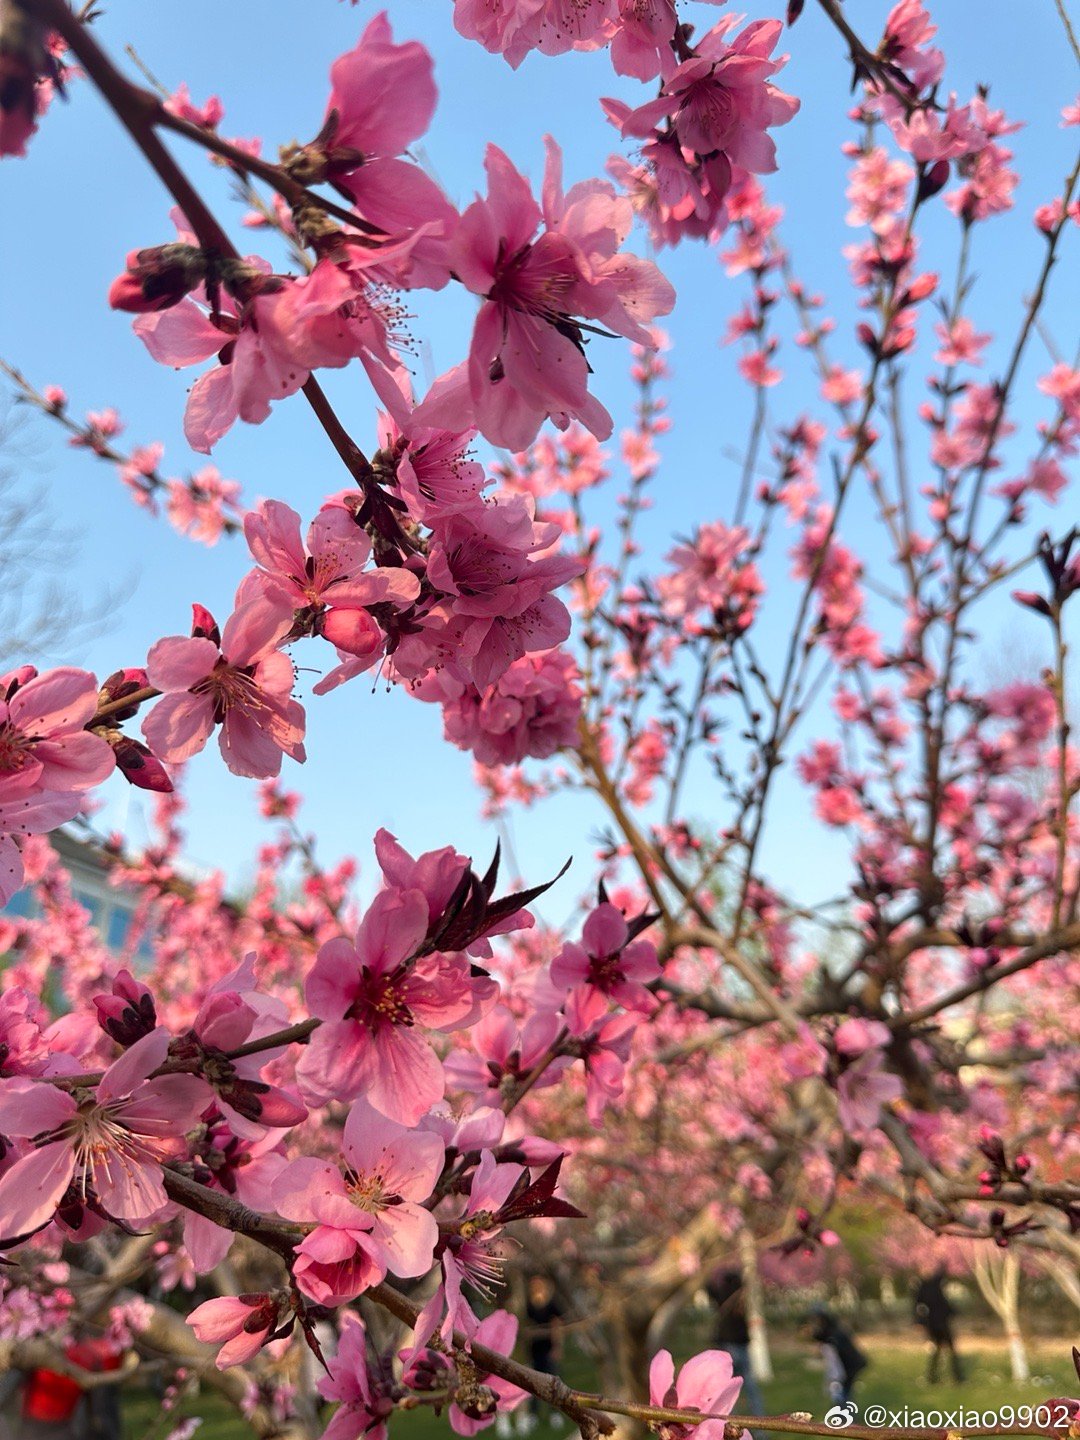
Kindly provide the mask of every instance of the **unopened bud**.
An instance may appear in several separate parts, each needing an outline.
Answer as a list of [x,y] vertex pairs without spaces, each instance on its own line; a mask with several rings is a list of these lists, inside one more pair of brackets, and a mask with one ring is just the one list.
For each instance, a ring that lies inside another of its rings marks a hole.
[[319,624],[321,632],[336,648],[362,659],[372,654],[381,646],[382,632],[366,610],[330,608],[321,616]]
[[207,278],[207,258],[201,249],[179,242],[133,251],[127,256],[127,270],[114,280],[109,291],[109,303],[112,308],[137,313],[154,312],[174,306]]

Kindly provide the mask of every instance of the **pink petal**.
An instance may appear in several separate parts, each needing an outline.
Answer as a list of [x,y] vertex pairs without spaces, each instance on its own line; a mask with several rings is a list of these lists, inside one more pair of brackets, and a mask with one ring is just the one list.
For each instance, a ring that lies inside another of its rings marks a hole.
[[37,676],[16,692],[8,706],[11,719],[19,729],[36,736],[80,730],[94,715],[97,704],[97,682],[90,672],[69,667],[61,667]]
[[173,636],[159,640],[150,650],[147,659],[147,677],[150,685],[164,692],[187,691],[210,674],[219,659],[219,648],[208,638]]
[[159,1027],[136,1042],[105,1071],[97,1090],[97,1102],[102,1104],[129,1096],[140,1085],[164,1062],[168,1052],[170,1034],[164,1027]]
[[15,1138],[30,1138],[53,1130],[66,1123],[76,1112],[78,1106],[70,1094],[51,1085],[16,1077],[0,1084],[0,1134]]
[[71,1181],[75,1170],[74,1152],[70,1142],[62,1141],[46,1145],[17,1161],[0,1178],[0,1239],[12,1239],[38,1229],[51,1219],[59,1202]]

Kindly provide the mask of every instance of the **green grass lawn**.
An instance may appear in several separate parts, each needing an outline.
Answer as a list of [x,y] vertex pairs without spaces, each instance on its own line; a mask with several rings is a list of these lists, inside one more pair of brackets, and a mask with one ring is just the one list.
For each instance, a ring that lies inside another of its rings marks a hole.
[[[1003,1346],[988,1340],[971,1340],[961,1346],[967,1372],[966,1382],[959,1386],[949,1380],[930,1387],[924,1380],[925,1351],[914,1338],[862,1335],[858,1341],[871,1360],[856,1386],[855,1397],[863,1411],[872,1403],[892,1409],[997,1409],[1005,1405],[1035,1405],[1053,1395],[1076,1394],[1076,1382],[1068,1344],[1031,1343],[1029,1349],[1034,1379],[1025,1385],[1013,1384]],[[819,1420],[828,1407],[812,1348],[782,1335],[773,1344],[776,1379],[763,1387],[768,1411],[773,1415],[806,1410]],[[208,1393],[188,1401],[180,1414],[204,1416],[197,1440],[250,1440],[251,1431],[219,1397]],[[424,1409],[397,1415],[391,1425],[393,1440],[442,1440],[452,1434],[444,1419]],[[162,1434],[155,1425],[160,1413],[156,1401],[146,1393],[133,1392],[125,1402],[126,1440],[142,1440],[150,1430]],[[567,1356],[564,1378],[571,1384],[592,1389],[593,1380],[587,1363],[572,1351]],[[532,1433],[532,1440],[569,1440],[567,1426],[558,1431],[543,1421]]]

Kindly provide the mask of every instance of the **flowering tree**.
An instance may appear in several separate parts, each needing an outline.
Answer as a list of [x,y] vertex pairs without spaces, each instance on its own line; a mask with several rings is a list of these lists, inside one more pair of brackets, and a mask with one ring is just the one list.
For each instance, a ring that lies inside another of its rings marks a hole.
[[[331,1440],[384,1431],[396,1408],[430,1404],[468,1435],[533,1393],[563,1410],[589,1439],[626,1416],[671,1437],[720,1432],[739,1404],[729,1356],[652,1354],[687,1282],[731,1243],[793,1252],[831,1243],[827,1213],[838,1196],[884,1195],[938,1235],[1063,1253],[1080,1224],[1074,1039],[1080,900],[1065,604],[1080,584],[1074,534],[1039,533],[1080,438],[1080,372],[1058,359],[1034,377],[1043,412],[1020,462],[1016,403],[1058,258],[1078,217],[1076,165],[1035,213],[1026,302],[1000,374],[980,380],[987,321],[973,310],[972,256],[1016,187],[1006,115],[950,92],[931,17],[917,0],[899,0],[878,41],[858,35],[835,0],[818,0],[853,63],[849,252],[861,363],[787,253],[765,181],[799,101],[780,89],[782,20],[742,20],[665,0],[454,0],[456,29],[517,66],[530,51],[606,50],[616,73],[644,82],[641,103],[602,102],[621,142],[608,177],[564,185],[560,148],[548,137],[540,194],[499,146],[486,149],[486,191],[460,212],[409,154],[437,109],[431,55],[377,14],[333,66],[322,128],[270,159],[221,133],[224,107],[130,81],[65,0],[0,0],[0,154],[24,155],[58,92],[96,89],[171,196],[175,237],[129,252],[108,295],[155,361],[195,371],[183,415],[189,446],[205,456],[234,424],[274,424],[274,408],[301,393],[341,458],[343,484],[311,518],[277,498],[250,507],[212,464],[169,478],[158,445],[121,450],[115,411],[74,419],[65,393],[7,370],[17,389],[193,540],[234,536],[237,591],[227,618],[194,603],[189,634],[167,617],[144,662],[100,679],[72,666],[12,669],[0,691],[0,895],[34,887],[38,918],[5,920],[9,983],[0,1006],[0,1236],[9,1255],[3,1325],[14,1364],[47,1363],[91,1384],[54,1338],[89,1320],[164,1356],[174,1399],[196,1374],[236,1401],[258,1435],[320,1434],[319,1398],[335,1403]],[[413,857],[385,830],[373,838],[382,887],[362,913],[350,897],[351,862],[327,872],[278,773],[307,755],[295,653],[324,659],[314,698],[376,670],[414,699],[441,706],[447,741],[473,753],[488,808],[503,817],[571,787],[591,794],[606,832],[581,923],[564,934],[536,924],[529,908],[548,885],[509,892],[449,846]],[[754,415],[735,494],[651,567],[638,557],[665,422],[663,318],[676,302],[661,265],[627,248],[636,218],[655,250],[693,242],[718,247]],[[610,1306],[613,1394],[583,1394],[512,1360],[517,1322],[499,1303],[507,1240],[518,1230],[558,1241],[563,1264],[608,1283],[636,1266],[635,1304]],[[95,935],[44,835],[79,815],[114,772],[158,796],[160,842],[138,857],[113,844],[115,878],[139,894],[138,923],[119,964]],[[231,772],[263,781],[264,813],[280,825],[243,904],[227,900],[220,876],[193,885],[180,864],[178,769],[215,739]],[[839,900],[823,908],[766,874],[766,840],[795,781],[809,788],[818,825],[845,837],[848,870]],[[402,296],[454,285],[477,299],[466,358],[418,395],[405,362]],[[1047,666],[1041,676],[987,689],[972,658],[980,620],[1022,575],[1014,600],[1043,619]],[[241,253],[165,139],[183,139],[227,167],[278,264]],[[602,521],[614,423],[590,379],[589,345],[627,341],[640,401],[621,441],[622,490]],[[798,316],[800,357],[820,387],[820,415],[781,412],[778,313]],[[957,272],[946,286],[922,262],[925,217],[948,221]],[[366,402],[339,416],[317,374],[362,369]],[[219,1292],[183,1316],[158,1298],[199,1277]],[[876,515],[860,554],[844,533],[856,502]],[[914,439],[905,385],[919,356],[927,360]],[[287,861],[302,867],[302,894],[286,902],[276,880]],[[776,1416],[762,1428],[825,1434],[824,1424]],[[132,973],[141,934],[154,952],[149,972]]]

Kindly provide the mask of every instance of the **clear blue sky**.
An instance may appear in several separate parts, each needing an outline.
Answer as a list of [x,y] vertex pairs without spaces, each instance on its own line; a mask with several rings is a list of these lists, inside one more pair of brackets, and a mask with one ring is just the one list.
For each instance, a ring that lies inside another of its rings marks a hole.
[[[169,240],[168,199],[95,94],[76,82],[69,103],[53,105],[26,159],[1,168],[0,351],[38,384],[63,384],[76,410],[116,405],[127,422],[126,443],[165,440],[167,474],[202,462],[187,451],[180,431],[186,379],[156,365],[103,298],[128,249]],[[218,92],[226,106],[223,134],[261,136],[271,157],[278,143],[312,137],[322,119],[331,59],[353,45],[376,5],[320,0],[222,4],[219,0],[107,0],[96,31],[116,55],[128,41],[170,88],[186,79],[196,100]],[[387,824],[414,850],[449,842],[484,857],[495,838],[479,820],[469,757],[442,744],[438,710],[357,682],[308,705],[310,762],[303,769],[285,762],[285,781],[302,792],[327,859],[355,851],[371,879],[370,836]],[[442,103],[421,154],[453,199],[463,205],[482,181],[483,145],[493,138],[536,180],[542,168],[541,134],[549,130],[565,148],[567,181],[601,173],[618,140],[596,104],[601,94],[646,95],[637,82],[617,80],[603,55],[531,56],[517,73],[452,30],[450,0],[389,0],[395,36],[421,38],[434,53]],[[1077,133],[1058,129],[1058,111],[1077,94],[1077,74],[1051,0],[1028,0],[1021,15],[1012,0],[941,0],[933,7],[950,65],[946,81],[966,99],[976,81],[992,82],[991,101],[1029,126],[1014,139],[1024,174],[1015,211],[984,229],[975,253],[979,328],[1016,329],[1024,280],[1035,272],[1042,246],[1029,220],[1035,206],[1058,191]],[[103,571],[130,586],[109,630],[68,658],[105,673],[121,664],[140,663],[159,634],[186,631],[191,599],[224,615],[247,554],[236,540],[206,551],[137,511],[109,469],[74,451],[43,419],[34,428],[39,456],[34,472],[58,512],[84,536],[84,553],[70,583],[92,595]],[[731,455],[745,435],[748,394],[735,378],[735,353],[716,344],[743,293],[703,246],[686,245],[660,259],[682,298],[668,325],[674,344],[673,421],[646,537],[651,555],[664,553],[670,535],[730,512],[737,473]],[[793,56],[780,82],[803,100],[802,113],[778,135],[781,167],[769,193],[787,207],[786,239],[803,280],[839,303],[838,358],[860,364],[840,249],[851,237],[844,216],[847,67],[839,40],[812,3],[784,43]],[[280,495],[306,515],[345,480],[334,455],[299,397],[258,428],[237,426],[212,457],[224,473],[241,481],[247,496]],[[227,773],[214,746],[189,767],[191,856],[242,878],[260,833],[253,784]],[[531,880],[541,877],[573,851],[578,888],[587,884],[596,811],[584,801],[563,799],[517,822],[518,852]],[[840,840],[815,841],[808,869],[805,803],[792,792],[765,858],[779,880],[800,872],[820,898],[837,889]],[[417,304],[421,381],[465,355],[472,299],[451,289]],[[594,387],[622,425],[631,400],[622,342],[593,345]],[[361,446],[371,443],[375,405],[360,371],[326,381]],[[814,405],[816,390],[788,344],[791,377],[774,396],[781,422]],[[110,786],[109,822],[125,821],[135,844],[145,837],[145,801],[116,778]],[[951,273],[956,224],[940,204],[927,230],[927,265]],[[1067,296],[1077,297],[1075,255],[1065,255],[1049,315],[1060,343],[1071,353]],[[1008,610],[991,621],[991,644],[1033,649],[1042,635]],[[174,150],[211,197],[225,186],[200,153],[178,142]],[[849,7],[853,22],[873,41],[888,7],[867,1]],[[1045,409],[1029,388],[1017,414],[1030,425]],[[856,503],[844,534],[857,545],[868,513]],[[707,25],[718,16],[714,7],[689,3],[687,16]],[[781,601],[766,622],[782,629],[786,611]],[[221,203],[243,248],[238,212]],[[778,0],[750,17],[783,12]]]

